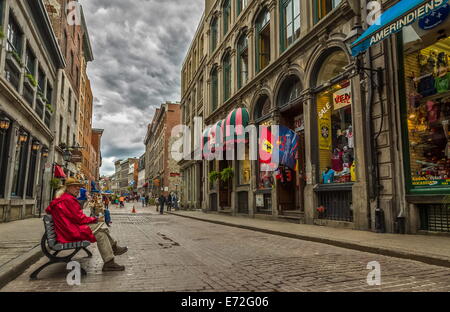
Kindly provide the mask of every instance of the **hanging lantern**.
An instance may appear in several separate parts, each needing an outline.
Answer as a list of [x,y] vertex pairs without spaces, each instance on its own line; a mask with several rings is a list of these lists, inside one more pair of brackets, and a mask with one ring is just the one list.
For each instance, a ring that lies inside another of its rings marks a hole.
[[11,122],[6,116],[0,116],[0,130],[5,131],[9,129]]
[[44,147],[41,152],[41,156],[44,158],[48,158],[49,154],[49,152],[48,148]]
[[25,132],[21,130],[19,134],[19,143],[23,143],[27,142],[28,138],[28,134]]
[[64,149],[63,156],[64,161],[69,162],[71,161],[72,157],[72,153],[68,150],[66,149],[65,151]]
[[37,151],[39,150],[41,145],[39,141],[33,141],[32,145],[32,149],[33,151]]

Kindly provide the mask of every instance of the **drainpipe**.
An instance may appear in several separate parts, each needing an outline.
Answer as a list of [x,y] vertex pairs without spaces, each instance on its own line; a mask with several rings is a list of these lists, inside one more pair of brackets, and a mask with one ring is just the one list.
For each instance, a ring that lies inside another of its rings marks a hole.
[[[381,186],[379,176],[380,178],[380,173],[378,164],[377,141],[382,129],[383,125],[384,106],[381,100],[382,98],[382,74],[378,72],[376,85],[378,93],[380,99],[382,115],[380,127],[378,134],[373,138],[374,132],[373,124],[371,119],[373,111],[374,97],[374,90],[375,84],[373,77],[373,69],[371,57],[371,48],[369,48],[364,55],[364,67],[369,68],[369,73],[367,76],[367,82],[366,87],[368,90],[365,113],[365,119],[369,127],[366,133],[366,142],[370,143],[366,145],[366,154],[368,158],[368,165],[369,173],[368,177],[369,191],[369,195],[370,201],[375,203],[376,221],[375,229],[380,232],[384,232],[384,214],[380,207],[380,195]],[[367,11],[366,9],[368,1],[363,0],[364,9],[361,10],[363,19],[367,21]],[[372,223],[371,207],[370,206],[368,216],[370,228]]]

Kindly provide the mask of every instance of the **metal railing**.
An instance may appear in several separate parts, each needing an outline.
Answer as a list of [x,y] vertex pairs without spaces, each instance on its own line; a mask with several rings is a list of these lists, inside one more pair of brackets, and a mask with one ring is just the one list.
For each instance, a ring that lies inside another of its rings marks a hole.
[[323,206],[326,211],[319,213],[319,218],[330,220],[341,221],[353,222],[352,199],[352,191],[344,190],[328,190],[324,191],[322,190],[318,192],[319,206]]

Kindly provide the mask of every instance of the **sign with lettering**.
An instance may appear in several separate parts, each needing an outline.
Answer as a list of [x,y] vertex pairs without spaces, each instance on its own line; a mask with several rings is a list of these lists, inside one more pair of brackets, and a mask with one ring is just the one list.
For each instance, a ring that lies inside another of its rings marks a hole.
[[340,89],[333,94],[334,110],[338,110],[352,104],[351,88],[350,84],[348,87]]
[[257,194],[256,197],[256,206],[259,207],[264,207],[264,198],[263,194]]

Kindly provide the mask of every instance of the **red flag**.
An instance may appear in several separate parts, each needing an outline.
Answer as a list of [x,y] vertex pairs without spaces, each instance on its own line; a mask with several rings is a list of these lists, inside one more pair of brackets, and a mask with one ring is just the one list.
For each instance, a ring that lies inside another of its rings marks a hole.
[[60,166],[56,165],[55,164],[55,168],[54,177],[57,178],[66,178],[66,176],[63,170]]
[[272,162],[273,144],[273,136],[271,132],[268,127],[261,127],[261,132],[259,144],[259,159],[261,163],[269,164]]

